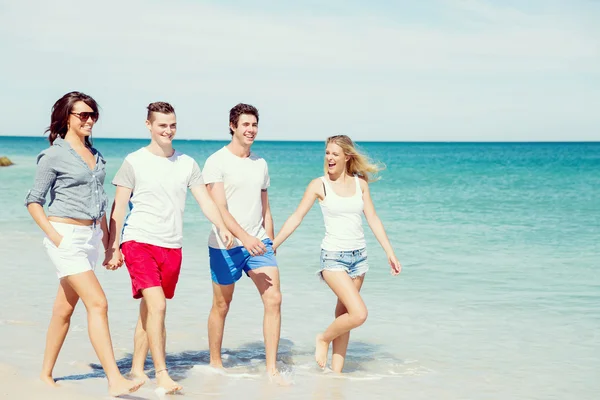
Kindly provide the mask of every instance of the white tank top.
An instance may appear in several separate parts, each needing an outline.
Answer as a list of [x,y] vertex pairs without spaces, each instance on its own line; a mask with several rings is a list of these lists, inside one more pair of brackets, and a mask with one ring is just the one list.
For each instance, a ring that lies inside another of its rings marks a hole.
[[366,247],[362,223],[362,215],[364,207],[362,192],[360,187],[359,178],[355,176],[356,190],[354,195],[349,197],[338,196],[333,189],[325,177],[321,177],[325,188],[325,199],[319,202],[323,215],[325,227],[325,236],[321,244],[322,249],[332,251],[341,251],[358,250]]

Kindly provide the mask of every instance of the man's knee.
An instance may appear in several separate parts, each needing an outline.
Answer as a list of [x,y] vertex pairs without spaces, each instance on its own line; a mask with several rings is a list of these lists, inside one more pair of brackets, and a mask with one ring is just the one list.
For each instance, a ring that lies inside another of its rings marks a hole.
[[273,311],[279,311],[282,303],[282,298],[281,291],[278,289],[271,288],[263,294],[263,299],[264,305],[266,310]]
[[219,298],[214,298],[213,301],[213,310],[217,312],[217,314],[223,317],[225,317],[229,311],[230,305],[232,298],[226,298],[223,297]]
[[165,315],[167,306],[166,299],[162,293],[152,293],[143,291],[145,306],[149,315]]
[[151,303],[147,304],[148,309],[148,313],[152,315],[165,315],[166,311],[166,300],[161,300],[163,301],[158,301]]

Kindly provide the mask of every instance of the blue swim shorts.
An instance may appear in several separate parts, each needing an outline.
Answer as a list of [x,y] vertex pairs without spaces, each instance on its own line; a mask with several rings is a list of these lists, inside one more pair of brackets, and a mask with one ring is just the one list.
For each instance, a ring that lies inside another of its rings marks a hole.
[[267,238],[262,241],[268,250],[262,255],[252,257],[242,245],[228,250],[209,247],[209,258],[212,281],[220,285],[229,285],[238,281],[241,278],[243,270],[248,276],[248,271],[263,267],[272,266],[278,267],[275,255],[272,248],[272,240]]
[[322,274],[323,270],[334,271],[345,271],[352,279],[365,275],[369,268],[367,260],[367,254],[366,247],[358,250],[342,251],[331,251],[322,249],[320,262],[321,268],[317,273],[322,279]]

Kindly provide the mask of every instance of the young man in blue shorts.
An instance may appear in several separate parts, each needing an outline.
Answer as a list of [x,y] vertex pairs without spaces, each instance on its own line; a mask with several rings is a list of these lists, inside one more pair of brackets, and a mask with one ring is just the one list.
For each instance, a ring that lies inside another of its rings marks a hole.
[[211,155],[206,161],[203,171],[203,178],[210,194],[220,210],[227,228],[236,238],[232,248],[227,250],[213,227],[209,237],[209,253],[213,292],[213,302],[208,321],[208,331],[211,367],[222,368],[221,351],[225,321],[234,292],[235,284],[241,277],[243,271],[251,278],[260,293],[264,306],[263,330],[265,345],[267,374],[271,377],[279,378],[276,362],[280,334],[281,316],[280,311],[281,297],[278,266],[272,247],[272,240],[274,236],[273,222],[269,206],[267,189],[270,183],[267,162],[250,150],[258,132],[258,112],[255,107],[245,104],[238,104],[230,110],[229,127],[232,138],[230,143]]

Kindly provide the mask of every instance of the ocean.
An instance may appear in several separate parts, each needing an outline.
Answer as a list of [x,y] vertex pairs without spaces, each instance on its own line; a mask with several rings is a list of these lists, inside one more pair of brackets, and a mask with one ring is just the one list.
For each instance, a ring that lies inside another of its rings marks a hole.
[[[251,281],[245,277],[238,283],[225,329],[224,348],[227,374],[216,374],[209,368],[206,324],[212,296],[207,257],[208,224],[192,196],[188,196],[184,221],[183,269],[175,298],[168,303],[167,323],[168,366],[185,388],[185,399],[243,398],[252,399],[471,399],[597,399],[600,388],[600,143],[364,143],[358,143],[372,158],[386,165],[381,180],[370,185],[375,206],[404,269],[399,277],[391,277],[384,252],[365,223],[370,268],[362,292],[370,314],[365,324],[352,332],[345,373],[341,376],[319,370],[314,361],[314,337],[332,321],[336,298],[315,275],[319,262],[319,247],[324,231],[320,210],[316,204],[298,229],[278,251],[283,299],[279,367],[293,384],[288,387],[274,387],[264,382],[264,349],[262,343],[262,303]],[[33,181],[36,155],[49,144],[41,137],[0,137],[0,156],[8,156],[16,165],[0,169],[0,259],[4,262],[0,287],[3,299],[0,314],[0,362],[16,367],[24,377],[34,379],[39,372],[46,331],[58,282],[42,246],[42,234],[24,208],[24,198]],[[269,198],[277,230],[297,206],[309,181],[323,174],[324,143],[309,142],[258,142],[252,148],[268,161],[271,179]],[[61,382],[86,394],[105,398],[105,380],[87,336],[85,312],[80,304],[55,371]],[[107,271],[98,266],[96,271],[109,300],[109,316],[116,355],[124,373],[129,365],[138,303],[131,298],[127,270]],[[110,181],[126,155],[147,144],[147,140],[97,138],[93,144],[108,159],[106,189],[110,198],[115,194]],[[207,157],[227,142],[175,140],[175,148],[195,158],[201,167]],[[137,398],[155,398],[150,383],[135,394]]]

